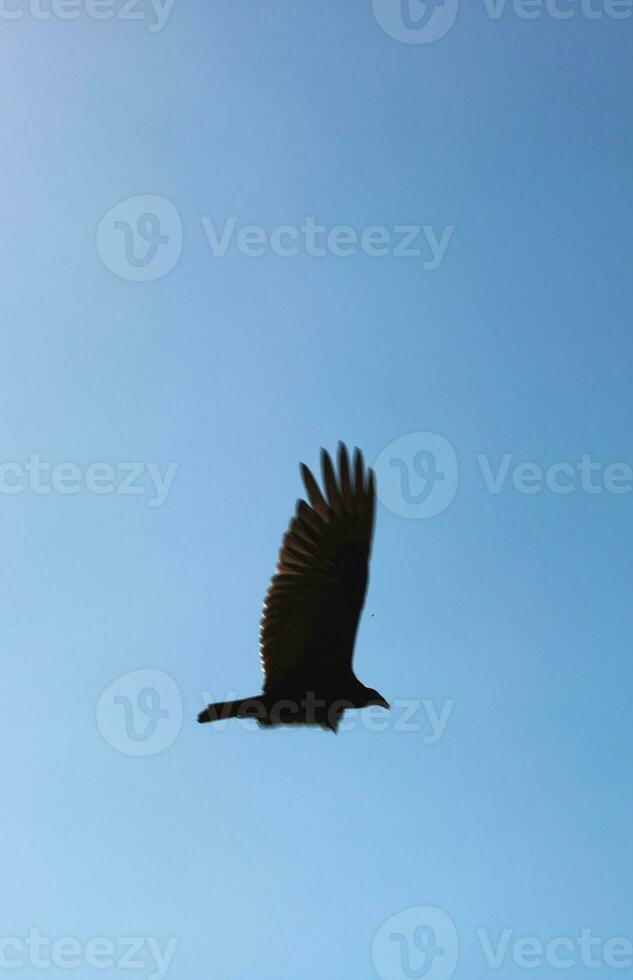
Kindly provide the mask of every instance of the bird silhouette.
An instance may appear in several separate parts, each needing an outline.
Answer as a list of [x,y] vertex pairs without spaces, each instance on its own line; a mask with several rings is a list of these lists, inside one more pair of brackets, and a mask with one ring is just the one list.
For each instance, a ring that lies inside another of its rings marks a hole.
[[309,503],[299,500],[280,549],[276,570],[265,598],[260,627],[260,658],[264,676],[263,691],[258,696],[208,705],[197,717],[201,723],[236,717],[255,718],[262,727],[291,724],[316,725],[336,732],[345,709],[378,705],[389,709],[389,703],[375,690],[359,682],[351,666],[358,624],[366,593],[375,510],[375,482],[373,470],[365,467],[361,452],[356,448],[351,462],[345,445],[338,443],[338,474],[327,451],[321,450],[323,493],[309,469],[301,463],[301,471]]

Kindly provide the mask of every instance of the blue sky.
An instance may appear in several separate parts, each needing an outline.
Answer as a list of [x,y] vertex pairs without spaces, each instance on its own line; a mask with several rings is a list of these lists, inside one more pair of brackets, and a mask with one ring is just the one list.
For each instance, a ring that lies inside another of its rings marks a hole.
[[[633,408],[631,377],[631,40],[633,9],[599,0],[528,6],[471,2],[435,11],[392,3],[176,0],[162,24],[152,3],[99,5],[7,0],[0,13],[4,276],[0,369],[2,608],[7,665],[0,696],[6,743],[2,846],[5,889],[0,950],[15,977],[43,976],[33,957],[34,936],[68,941],[65,968],[40,949],[52,976],[125,977],[124,940],[141,937],[139,977],[161,977],[152,948],[167,949],[170,980],[373,978],[490,976],[485,943],[501,950],[503,977],[558,976],[555,956],[570,962],[569,976],[611,977],[630,954],[608,940],[633,938],[631,579]],[[254,694],[260,686],[257,633],[261,603],[300,484],[298,466],[342,438],[383,462],[370,588],[355,659],[360,678],[395,703],[385,732],[356,723],[341,734],[195,726],[204,692]],[[325,255],[312,255],[302,229],[310,218],[324,227]],[[204,227],[220,234],[228,221],[236,227],[224,254],[213,254]],[[406,226],[420,255],[396,255]],[[446,479],[427,486],[423,475],[433,457]],[[440,493],[434,517],[414,501]],[[579,940],[597,936],[592,969]],[[448,721],[434,740],[430,705]],[[435,269],[428,242],[448,242]],[[406,474],[413,512],[402,515]],[[93,939],[106,943],[96,969]]]

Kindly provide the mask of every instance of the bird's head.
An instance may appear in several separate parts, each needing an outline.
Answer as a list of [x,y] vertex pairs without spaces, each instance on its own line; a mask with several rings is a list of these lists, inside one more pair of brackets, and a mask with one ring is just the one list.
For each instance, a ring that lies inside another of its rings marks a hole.
[[369,688],[365,688],[364,695],[365,699],[363,707],[375,706],[379,706],[390,710],[390,705],[380,693],[374,689]]

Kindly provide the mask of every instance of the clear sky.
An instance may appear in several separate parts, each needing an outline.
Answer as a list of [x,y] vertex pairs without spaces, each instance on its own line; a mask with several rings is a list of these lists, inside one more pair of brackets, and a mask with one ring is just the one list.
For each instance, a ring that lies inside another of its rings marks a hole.
[[[633,932],[632,652],[633,422],[631,311],[632,10],[625,2],[558,0],[558,6],[467,0],[437,10],[388,0],[176,0],[169,11],[147,3],[6,0],[0,5],[3,271],[0,365],[3,675],[0,703],[4,734],[2,969],[20,978],[51,976],[160,978],[158,942],[172,980],[372,979],[429,978],[551,977],[630,975]],[[368,598],[355,661],[360,678],[394,703],[385,732],[360,723],[341,733],[195,725],[205,693],[258,692],[257,621],[282,534],[301,488],[298,468],[341,437],[376,461],[381,494]],[[139,957],[123,948],[130,936],[143,941]],[[130,975],[124,956],[145,962]]]

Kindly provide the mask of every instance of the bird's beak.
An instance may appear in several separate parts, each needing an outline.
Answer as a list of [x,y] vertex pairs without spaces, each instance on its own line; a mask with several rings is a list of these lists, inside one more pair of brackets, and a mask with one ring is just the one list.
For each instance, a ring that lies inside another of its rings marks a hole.
[[389,702],[385,700],[381,695],[375,700],[371,703],[374,705],[380,706],[388,710],[392,707],[390,706]]

